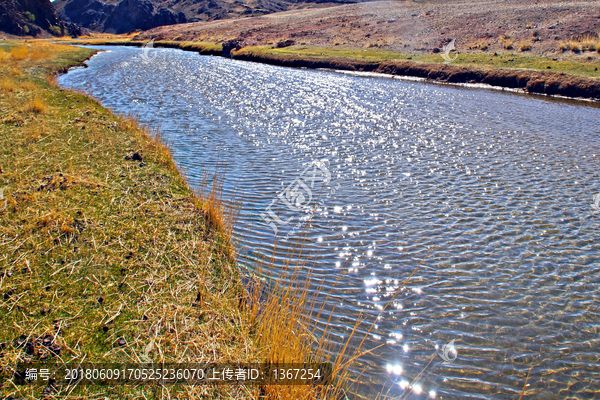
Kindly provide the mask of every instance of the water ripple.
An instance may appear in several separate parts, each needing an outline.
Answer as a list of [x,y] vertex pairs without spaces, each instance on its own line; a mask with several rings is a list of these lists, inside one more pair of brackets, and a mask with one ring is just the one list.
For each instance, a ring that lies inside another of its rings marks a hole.
[[[140,49],[115,48],[92,59],[87,69],[76,70],[60,78],[61,85],[87,91],[117,113],[136,113],[144,123],[160,127],[174,151],[176,162],[187,174],[192,185],[199,184],[205,170],[226,162],[225,195],[243,199],[236,233],[240,239],[240,262],[252,269],[262,257],[275,255],[275,277],[288,256],[286,245],[300,237],[311,213],[277,203],[274,210],[291,223],[279,227],[279,247],[273,251],[273,229],[260,216],[313,161],[322,160],[332,179],[313,191],[314,216],[308,225],[304,254],[314,279],[313,296],[332,294],[325,308],[334,340],[346,341],[359,313],[366,317],[358,331],[364,333],[375,323],[366,347],[384,346],[361,360],[356,370],[365,369],[361,386],[366,395],[390,388],[390,395],[400,395],[434,355],[434,361],[418,382],[413,382],[411,398],[514,398],[520,394],[527,371],[533,366],[527,394],[544,398],[593,398],[600,369],[598,292],[600,288],[598,229],[600,215],[591,208],[593,194],[598,193],[600,110],[592,106],[511,94],[381,78],[359,77],[329,72],[288,69],[158,48],[150,63],[139,58]],[[378,320],[374,319],[433,244],[436,249]],[[447,363],[437,354],[453,339],[457,358]]]

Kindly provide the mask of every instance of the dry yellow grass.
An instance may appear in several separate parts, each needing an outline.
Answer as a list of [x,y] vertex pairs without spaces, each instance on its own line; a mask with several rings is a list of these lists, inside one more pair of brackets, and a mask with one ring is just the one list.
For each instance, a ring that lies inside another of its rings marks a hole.
[[558,43],[558,46],[559,50],[564,51],[562,52],[569,50],[570,48],[570,46],[568,42],[562,41]]
[[558,46],[559,50],[564,51],[570,50],[575,53],[578,53],[588,51],[596,51],[600,52],[600,33],[594,35],[586,35],[578,38],[565,41],[559,42]]
[[0,63],[7,63],[12,57],[10,53],[5,51],[1,48],[0,49]]
[[489,43],[485,40],[477,40],[479,41],[472,42],[467,44],[467,48],[471,50],[478,49],[482,51],[486,51],[489,47]]
[[572,40],[568,42],[570,50],[576,53],[578,53],[582,51],[582,47],[581,43],[577,40]]
[[31,54],[31,60],[36,61],[42,60],[45,59],[50,58],[50,53],[47,51],[42,51],[35,49],[34,49]]
[[517,43],[517,47],[518,47],[520,51],[524,52],[525,51],[530,51],[532,48],[532,42],[529,40],[523,40],[518,42]]
[[29,54],[27,47],[23,46],[19,47],[13,47],[10,52],[13,59],[18,60],[23,60],[27,58]]
[[15,82],[7,77],[6,77],[1,80],[0,81],[0,90],[8,92],[14,91],[16,88]]
[[581,46],[582,51],[596,51],[599,47],[600,49],[600,35],[589,35],[589,34],[579,39]]
[[503,48],[508,50],[513,49],[513,45],[514,43],[508,35],[503,35],[500,37],[500,41],[503,47]]
[[48,110],[48,106],[44,100],[41,97],[34,95],[31,99],[28,105],[28,111],[37,114],[43,114],[47,112]]

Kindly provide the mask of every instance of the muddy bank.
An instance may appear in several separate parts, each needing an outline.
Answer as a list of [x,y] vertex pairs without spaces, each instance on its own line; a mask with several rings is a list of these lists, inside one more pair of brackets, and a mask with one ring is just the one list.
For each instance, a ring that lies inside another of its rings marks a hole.
[[432,81],[457,84],[464,83],[486,84],[506,88],[523,90],[530,93],[588,99],[600,101],[600,80],[557,73],[535,71],[502,69],[488,70],[445,64],[419,63],[407,61],[395,61],[373,62],[345,59],[316,59],[266,54],[260,54],[242,50],[232,54],[232,58],[241,60],[258,62],[288,67],[325,68],[352,71],[359,71],[380,73],[401,76],[424,78]]

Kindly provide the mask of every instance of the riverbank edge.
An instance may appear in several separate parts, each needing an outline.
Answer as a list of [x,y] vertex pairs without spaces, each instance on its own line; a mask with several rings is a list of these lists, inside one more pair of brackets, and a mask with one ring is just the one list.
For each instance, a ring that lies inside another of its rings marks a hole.
[[[192,214],[201,219],[206,228],[206,232],[197,232],[203,236],[206,242],[207,234],[212,244],[206,250],[208,259],[217,258],[223,261],[223,271],[219,271],[218,278],[222,281],[218,284],[224,289],[218,291],[220,300],[229,294],[229,298],[225,298],[227,304],[233,304],[236,310],[230,310],[232,315],[221,315],[221,310],[216,308],[212,309],[208,306],[211,302],[209,293],[203,293],[201,288],[198,294],[190,292],[189,296],[196,299],[191,306],[195,310],[200,310],[200,321],[203,314],[213,315],[231,321],[235,318],[242,318],[243,324],[236,327],[236,333],[248,332],[247,319],[252,321],[252,310],[245,310],[244,300],[249,296],[241,278],[242,272],[235,263],[235,246],[231,239],[231,222],[225,218],[223,204],[217,192],[211,190],[207,193],[197,192],[190,188],[184,176],[175,164],[170,150],[154,132],[142,126],[133,118],[117,115],[102,105],[92,97],[81,92],[64,89],[56,84],[55,78],[66,73],[74,68],[86,67],[85,62],[97,55],[99,51],[95,51],[91,54],[83,54],[79,56],[74,56],[65,63],[61,65],[50,64],[32,57],[33,65],[39,66],[43,73],[30,72],[37,68],[30,68],[28,72],[21,72],[12,67],[12,77],[7,74],[6,78],[13,84],[21,85],[16,82],[27,82],[26,90],[34,92],[33,98],[40,103],[40,110],[31,112],[35,119],[44,119],[48,114],[50,106],[42,99],[47,96],[41,92],[50,92],[54,96],[64,97],[65,93],[70,99],[67,104],[72,109],[82,107],[82,98],[84,105],[92,104],[103,116],[107,116],[112,120],[119,121],[114,125],[115,135],[124,136],[134,142],[140,139],[152,145],[145,146],[143,154],[144,166],[149,170],[155,162],[163,176],[184,189],[178,194],[182,197],[172,200],[187,211],[176,216],[182,220],[188,219]],[[14,353],[10,345],[3,354],[5,361],[20,358],[19,354],[23,352],[18,340],[30,340],[32,344],[35,337],[31,331],[27,337],[15,340]],[[50,308],[41,308],[47,306],[43,300],[41,302],[37,297],[28,301],[34,302],[34,309],[42,309],[41,317],[47,319],[51,313],[56,319],[58,311],[51,309],[59,309],[60,305],[52,303]],[[246,362],[255,362],[255,357],[258,351],[255,341],[249,333],[244,339],[245,350],[254,355]],[[6,196],[9,213],[17,213],[11,209],[18,210],[18,200],[12,200],[15,195],[11,194],[10,185],[2,189]],[[76,237],[81,233],[77,229],[86,229],[78,227],[72,228],[67,225],[63,225],[60,230],[61,234],[60,238],[71,238]],[[113,327],[119,316],[125,314],[125,310],[118,312],[110,318],[102,328],[109,332],[113,332]],[[5,79],[1,89],[10,96],[17,95],[22,88],[18,86],[8,87]],[[60,330],[51,339],[59,343],[57,355],[60,351],[60,345],[64,349],[69,349],[65,338],[59,338]],[[137,190],[152,193],[156,189],[148,185],[144,188],[143,181],[141,186],[136,183]],[[37,273],[37,268],[48,267],[34,262],[27,263],[27,268]],[[5,174],[10,173],[11,166],[10,162],[3,162],[0,172]],[[144,313],[138,322],[152,320],[153,315]],[[136,214],[139,220],[147,218],[146,214],[140,210]],[[2,120],[1,123],[13,124],[14,118],[10,117]],[[67,192],[67,184],[61,185],[59,193]],[[42,286],[46,292],[53,282],[46,282]],[[94,111],[86,111],[85,115],[90,118],[94,117]],[[167,257],[173,262],[182,261],[172,255]],[[8,283],[8,287],[16,285],[17,294],[19,282]],[[148,148],[154,148],[158,150],[156,154],[147,151]],[[118,154],[112,154],[114,158],[122,160],[122,156]],[[104,297],[99,297],[98,303],[105,303],[109,300],[104,301]],[[14,125],[18,132],[22,130],[22,125]],[[12,337],[7,341],[3,343],[3,348],[8,343],[12,343]],[[59,122],[68,125],[73,122],[66,120]],[[24,137],[34,135],[30,131],[26,134],[22,132]],[[91,122],[84,131],[88,132],[92,126]],[[172,304],[165,303],[163,308],[172,307]],[[129,343],[125,343],[116,345],[128,347]],[[34,347],[37,356],[37,338]],[[70,333],[75,333],[76,328],[72,327]],[[220,339],[228,343],[230,338]],[[103,252],[98,250],[97,254],[101,256]],[[121,276],[126,268],[123,268],[120,271]],[[2,277],[6,269],[2,267]],[[246,313],[248,318],[239,315]],[[125,256],[128,261],[133,257]],[[69,281],[65,278],[61,284]],[[236,354],[242,358],[245,354]],[[200,265],[204,260],[197,260]],[[230,264],[226,269],[224,264]],[[5,301],[10,297],[4,296]],[[104,186],[99,183],[98,188]],[[173,280],[179,278],[174,275]],[[22,308],[18,304],[15,308]],[[10,219],[10,214],[5,215]],[[60,239],[56,238],[55,244]],[[75,247],[76,252],[80,247]],[[4,334],[9,334],[8,329]],[[232,352],[237,350],[232,347]],[[22,41],[16,41],[22,45]],[[42,207],[48,207],[45,203]],[[194,316],[195,321],[199,318]],[[122,282],[118,288],[121,289]],[[87,126],[83,125],[82,130]],[[124,125],[127,129],[121,128]],[[36,191],[41,192],[42,188]],[[28,316],[34,315],[31,312]],[[93,165],[88,166],[93,169]],[[143,170],[142,165],[139,170]],[[35,141],[40,139],[31,139]],[[145,165],[147,160],[148,166]]]
[[[176,165],[170,148],[157,136],[151,136],[149,131],[140,126],[133,128],[147,140],[157,145],[162,150],[166,150],[166,161],[169,165],[170,172],[183,182],[187,193],[196,211],[200,215],[205,217],[206,222],[212,229],[216,230],[218,235],[224,240],[224,243],[219,243],[217,251],[223,254],[231,263],[235,264],[235,247],[231,240],[232,225],[232,221],[226,220],[224,206],[217,188],[213,188],[210,193],[200,192],[194,191],[189,185],[183,173]],[[66,74],[74,68],[87,68],[86,62],[97,56],[101,52],[96,50],[90,56],[80,61],[74,61],[67,65],[52,70],[51,75],[52,79],[56,79],[61,76]],[[246,299],[250,294],[246,291],[251,288],[246,286],[241,278],[242,271],[238,267],[236,275],[230,275],[230,283],[244,291],[243,296]],[[127,118],[116,114],[92,97],[78,90],[77,94],[97,103],[106,112],[118,119],[123,119],[127,120]],[[208,199],[213,205],[219,209],[211,210],[200,206],[199,203],[206,203]],[[235,297],[230,299],[241,306],[240,297]],[[59,87],[59,90],[75,93],[73,91]],[[257,278],[250,277],[249,280]],[[216,180],[212,181],[217,185]],[[136,124],[138,120],[134,120]]]
[[[365,72],[425,79],[426,81],[457,85],[466,84],[480,84],[538,95],[557,96],[579,100],[600,102],[600,80],[596,79],[562,73],[520,69],[488,69],[455,65],[451,63],[424,63],[400,60],[378,61],[367,61],[338,57],[321,57],[317,58],[298,54],[291,55],[271,54],[251,48],[236,49],[234,44],[225,44],[220,48],[200,42],[154,41],[153,47],[172,48],[196,52],[202,55],[222,56],[238,60],[255,62],[272,65],[296,68],[341,70],[355,72]],[[120,45],[141,47],[149,43],[140,41],[97,41],[91,42],[79,41],[73,44],[92,45]]]

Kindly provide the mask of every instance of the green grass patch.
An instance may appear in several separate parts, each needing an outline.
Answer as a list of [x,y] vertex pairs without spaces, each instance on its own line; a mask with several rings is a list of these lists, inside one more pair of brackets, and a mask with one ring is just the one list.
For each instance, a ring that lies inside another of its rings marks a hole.
[[[516,69],[525,69],[556,72],[589,77],[600,77],[600,62],[596,60],[584,61],[552,59],[548,57],[508,52],[504,53],[472,53],[461,53],[452,64],[493,69],[503,68]],[[363,49],[357,48],[303,46],[294,46],[276,49],[267,46],[245,47],[241,51],[259,54],[275,54],[289,56],[320,58],[343,58],[378,62],[394,60],[407,60],[426,63],[444,63],[444,60],[440,54],[409,54],[374,48]]]

